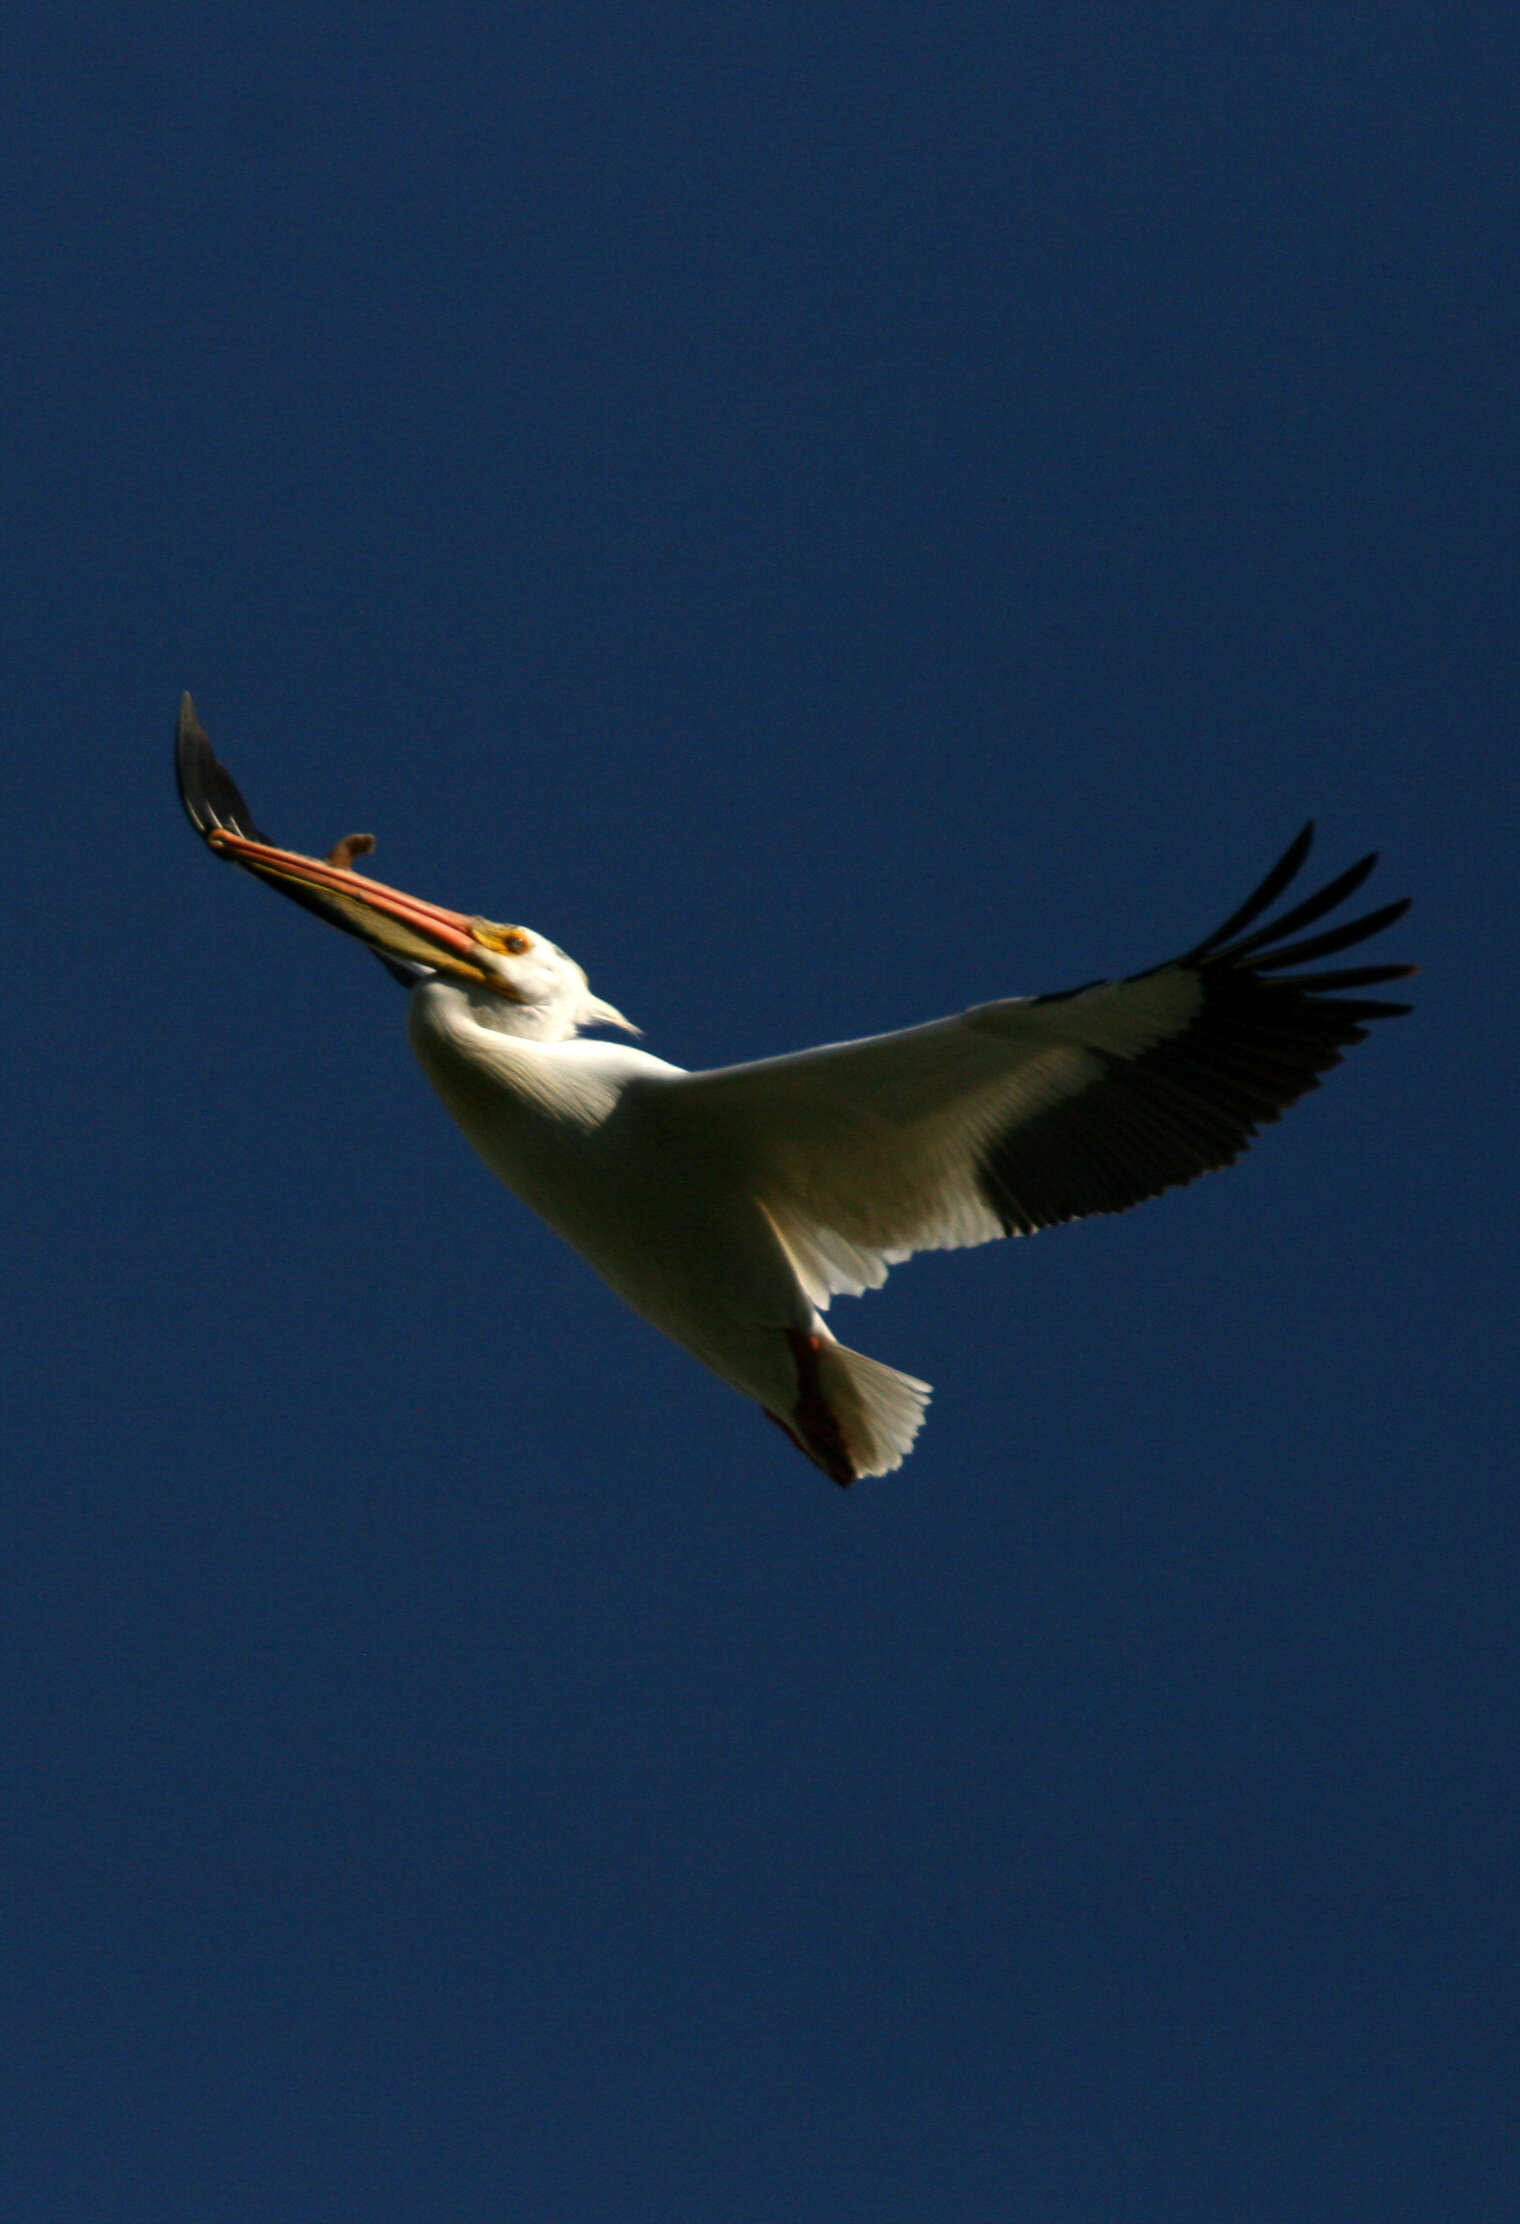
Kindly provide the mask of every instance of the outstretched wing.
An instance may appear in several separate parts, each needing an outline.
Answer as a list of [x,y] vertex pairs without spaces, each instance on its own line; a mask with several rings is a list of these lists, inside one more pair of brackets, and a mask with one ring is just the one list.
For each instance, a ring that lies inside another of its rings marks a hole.
[[1411,1007],[1360,993],[1413,972],[1407,964],[1297,971],[1380,933],[1408,910],[1407,899],[1304,936],[1363,884],[1377,860],[1371,854],[1263,927],[1256,926],[1297,876],[1312,845],[1311,822],[1248,899],[1213,933],[1181,956],[1142,973],[1053,995],[996,1002],[904,1032],[680,1078],[662,1092],[661,1116],[681,1126],[687,1147],[723,1154],[766,1206],[816,1301],[881,1283],[889,1265],[919,1249],[961,1246],[1128,1207],[1235,1160],[1259,1130],[1311,1089],[1373,1022]]

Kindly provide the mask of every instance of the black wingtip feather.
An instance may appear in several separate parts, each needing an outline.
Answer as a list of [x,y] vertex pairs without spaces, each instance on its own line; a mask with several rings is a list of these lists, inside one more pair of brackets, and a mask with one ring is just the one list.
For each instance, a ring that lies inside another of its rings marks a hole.
[[176,725],[176,774],[180,801],[193,827],[205,839],[215,830],[224,830],[261,843],[269,839],[258,828],[236,783],[216,758],[206,731],[199,723],[190,693],[183,693]]
[[1417,973],[1418,968],[1409,964],[1388,964],[1340,969],[1328,972],[1296,976],[1299,989],[1311,989],[1318,994],[1356,987],[1372,986],[1396,979],[1407,978]]
[[1366,880],[1378,861],[1375,851],[1359,860],[1316,892],[1244,939],[1211,937],[1207,947],[1214,956],[1239,961],[1278,941],[1284,936],[1311,924],[1351,896]]
[[1306,822],[1287,849],[1259,885],[1231,915],[1203,942],[1190,954],[1197,957],[1228,941],[1259,917],[1291,883],[1308,857],[1314,840],[1315,823],[1312,818]]
[[[1401,899],[1378,910],[1296,943],[1280,946],[1276,945],[1257,953],[1254,970],[1267,974],[1339,952],[1384,931],[1407,913],[1411,899]],[[1226,953],[1227,957],[1236,959],[1237,953]]]

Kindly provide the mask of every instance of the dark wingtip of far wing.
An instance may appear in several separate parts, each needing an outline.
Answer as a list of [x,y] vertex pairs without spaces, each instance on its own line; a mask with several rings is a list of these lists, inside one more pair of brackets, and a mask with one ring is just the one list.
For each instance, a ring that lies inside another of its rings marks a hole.
[[[199,722],[189,692],[182,694],[176,729],[176,771],[179,797],[192,826],[210,845],[213,833],[226,832],[269,847],[276,847],[256,823],[235,781],[215,756],[208,735]],[[365,939],[341,911],[324,902],[318,892],[279,881],[279,892],[343,931]],[[372,953],[394,979],[408,988],[429,975],[429,967],[393,955],[370,945]],[[342,869],[351,869],[353,856],[374,848],[373,837],[357,835],[343,838],[330,853],[330,861]],[[245,861],[234,857],[232,861],[254,871]]]
[[223,830],[263,843],[268,839],[257,826],[239,789],[213,752],[208,735],[198,721],[191,695],[183,693],[176,727],[176,771],[179,797],[191,824],[204,839],[216,830]]
[[[1284,890],[1307,852],[1306,829],[1258,891],[1221,927],[1177,961],[1217,981],[1228,971],[1255,976],[1259,980],[1284,979],[1288,969],[1339,953],[1384,932],[1409,912],[1411,900],[1406,897],[1296,940],[1303,929],[1317,924],[1361,889],[1379,860],[1376,851],[1365,855],[1311,895],[1259,926],[1254,924]],[[1300,975],[1286,983],[1301,993],[1322,996],[1338,988],[1403,977],[1415,971],[1411,965],[1388,965],[1347,974]],[[1256,929],[1243,935],[1244,926]]]

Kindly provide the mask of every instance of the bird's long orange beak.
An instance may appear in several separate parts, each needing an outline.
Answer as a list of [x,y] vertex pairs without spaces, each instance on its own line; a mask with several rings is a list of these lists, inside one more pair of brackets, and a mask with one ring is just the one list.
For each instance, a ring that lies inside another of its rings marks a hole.
[[497,984],[481,965],[481,944],[475,929],[488,924],[404,893],[353,871],[348,859],[355,850],[373,847],[367,837],[348,837],[324,861],[271,844],[256,826],[234,781],[216,758],[187,693],[182,699],[177,732],[177,769],[181,799],[192,824],[215,853],[245,869],[338,927],[361,938],[383,957],[413,962],[493,987]]
[[469,917],[405,894],[348,868],[252,840],[223,829],[212,829],[205,838],[212,850],[286,892],[309,891],[319,896],[323,913],[341,915],[333,923],[342,924],[385,953],[458,973],[478,982],[485,979]]

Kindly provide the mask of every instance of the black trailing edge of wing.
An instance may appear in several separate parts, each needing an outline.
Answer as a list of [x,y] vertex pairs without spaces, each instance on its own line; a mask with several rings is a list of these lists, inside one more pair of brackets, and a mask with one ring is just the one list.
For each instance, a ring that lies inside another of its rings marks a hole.
[[1179,1032],[1130,1057],[1089,1045],[1101,1069],[1088,1088],[992,1140],[979,1167],[980,1187],[1009,1233],[1024,1233],[1093,1213],[1122,1210],[1236,1160],[1258,1132],[1314,1087],[1376,1020],[1407,1014],[1409,1003],[1355,993],[1411,976],[1412,964],[1373,964],[1302,973],[1290,970],[1352,948],[1390,927],[1410,909],[1406,898],[1312,934],[1302,935],[1361,888],[1378,860],[1370,854],[1265,925],[1256,925],[1295,880],[1309,853],[1314,831],[1310,821],[1252,894],[1215,931],[1180,957],[1129,978],[1139,980],[1173,969],[1194,974],[1203,992],[1198,1008]]

